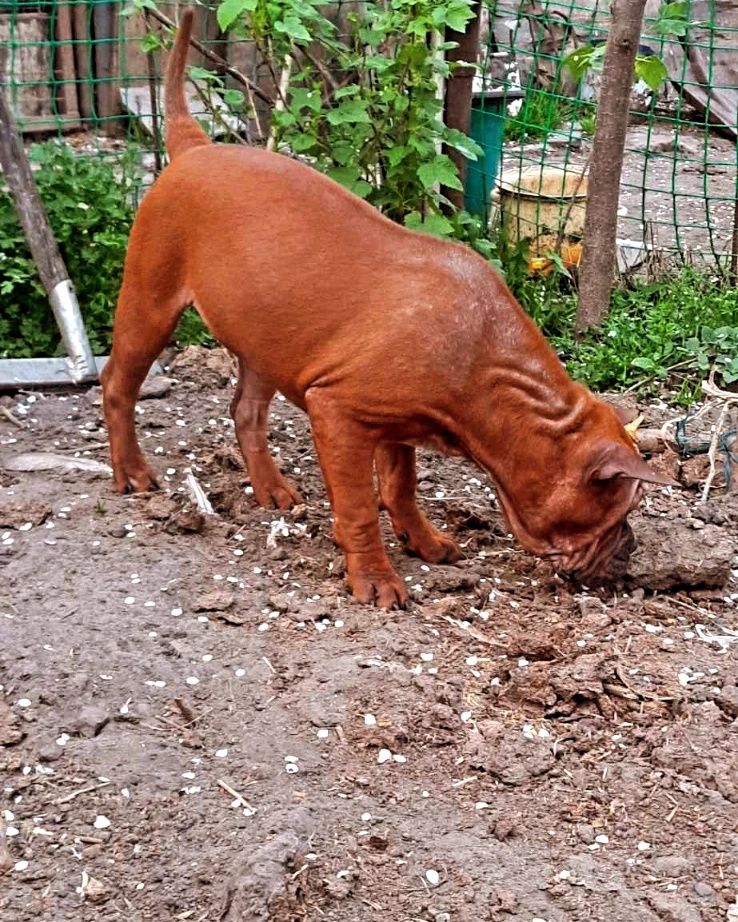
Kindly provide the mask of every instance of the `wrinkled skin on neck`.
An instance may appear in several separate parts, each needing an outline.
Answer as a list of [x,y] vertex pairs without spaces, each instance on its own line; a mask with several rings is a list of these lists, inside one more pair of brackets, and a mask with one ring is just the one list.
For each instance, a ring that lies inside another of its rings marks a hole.
[[[499,500],[511,531],[524,548],[537,556],[549,559],[555,569],[591,586],[623,576],[635,542],[626,516],[639,505],[643,495],[642,481],[665,482],[647,468],[614,408],[599,400],[569,378],[552,350],[542,353],[540,347],[506,364],[497,351],[494,374],[487,373],[479,393],[484,395],[486,406],[477,401],[468,411],[475,421],[460,428],[467,436],[465,451],[485,470],[496,484]],[[468,432],[474,432],[477,438],[469,439]]]

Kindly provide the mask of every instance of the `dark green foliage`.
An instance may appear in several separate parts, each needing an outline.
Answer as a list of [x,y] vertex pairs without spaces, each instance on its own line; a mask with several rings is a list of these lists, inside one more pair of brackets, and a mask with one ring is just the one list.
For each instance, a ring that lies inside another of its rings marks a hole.
[[[97,353],[109,348],[113,310],[120,285],[128,236],[134,213],[134,167],[132,154],[113,161],[76,154],[63,143],[53,142],[32,147],[29,156],[36,167],[35,178],[52,228],[76,290],[93,348]],[[39,279],[8,192],[0,194],[0,357],[22,357],[59,354],[60,338],[44,289]]]

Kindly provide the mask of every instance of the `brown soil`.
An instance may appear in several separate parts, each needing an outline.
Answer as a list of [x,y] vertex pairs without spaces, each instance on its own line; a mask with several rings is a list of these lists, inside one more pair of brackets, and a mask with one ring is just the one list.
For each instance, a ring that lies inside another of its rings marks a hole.
[[[164,477],[162,493],[141,497],[114,496],[107,475],[85,470],[0,473],[0,916],[13,922],[216,920],[439,922],[471,920],[665,922],[727,921],[738,916],[738,701],[736,575],[720,590],[579,593],[513,544],[500,519],[492,490],[470,465],[425,454],[420,460],[424,506],[465,546],[466,559],[456,567],[429,567],[392,549],[393,559],[416,595],[410,611],[389,613],[356,605],[347,597],[314,451],[304,417],[284,402],[275,402],[271,440],[282,465],[306,497],[306,507],[284,516],[253,507],[228,418],[228,368],[193,358],[171,368],[172,391],[140,403],[139,425],[145,449]],[[33,450],[107,460],[97,392],[21,395],[8,406],[25,428],[0,417],[0,460]],[[700,542],[704,524],[735,533],[738,501],[720,487],[698,515],[696,486],[691,493],[652,492],[639,525],[675,525],[674,540]],[[206,521],[192,509],[181,487],[189,466],[220,514]]]

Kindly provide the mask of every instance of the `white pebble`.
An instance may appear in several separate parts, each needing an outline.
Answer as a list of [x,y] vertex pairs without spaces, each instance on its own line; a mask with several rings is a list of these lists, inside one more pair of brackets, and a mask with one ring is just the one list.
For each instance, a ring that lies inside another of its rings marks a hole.
[[198,685],[200,680],[195,676],[190,676],[186,678],[186,684],[193,686]]
[[128,605],[131,605],[135,603],[135,598],[131,596],[129,596],[124,599],[124,603]]
[[440,876],[438,871],[434,869],[428,869],[425,873],[426,879],[431,886],[435,887],[439,885],[440,881]]
[[326,728],[321,728],[317,730],[317,735],[319,739],[324,739],[328,738],[329,734],[329,730]]
[[14,871],[25,871],[28,867],[30,863],[26,860],[21,860],[16,862],[14,866]]
[[299,769],[298,765],[294,763],[286,763],[285,768],[286,773],[298,773]]
[[18,707],[23,708],[27,708],[31,706],[31,700],[26,698],[20,698],[17,703]]
[[379,764],[384,764],[392,759],[392,753],[387,749],[384,748],[379,750],[377,760]]
[[420,659],[426,662],[431,662],[434,658],[434,654],[431,652],[424,652],[420,654]]
[[226,748],[222,748],[224,749],[220,749],[215,752],[215,756],[218,758],[226,758],[228,754],[228,749]]
[[377,722],[375,717],[372,713],[368,713],[364,715],[364,722],[366,726],[375,726]]
[[651,844],[645,841],[640,841],[637,846],[638,850],[641,851],[645,851],[650,850],[651,846]]
[[400,754],[394,754],[393,756],[393,760],[397,763],[402,764],[406,763],[407,760],[405,756]]
[[361,818],[362,822],[369,822],[372,818],[372,814],[368,812],[366,812],[361,815]]
[[606,834],[601,834],[596,836],[595,841],[600,844],[609,844],[609,838]]
[[171,615],[175,617],[181,616],[183,612],[184,611],[180,608],[172,608],[171,611]]
[[111,822],[106,816],[102,815],[97,815],[95,819],[93,824],[95,828],[101,830],[109,828],[111,826]]
[[6,837],[11,838],[15,837],[19,834],[19,830],[12,826],[7,826],[5,833]]

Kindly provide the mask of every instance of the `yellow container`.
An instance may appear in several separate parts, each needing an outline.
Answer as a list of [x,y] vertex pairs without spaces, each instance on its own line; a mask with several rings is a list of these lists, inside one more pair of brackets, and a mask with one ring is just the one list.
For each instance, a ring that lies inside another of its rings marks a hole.
[[581,240],[583,234],[587,192],[587,175],[581,172],[551,167],[530,167],[522,169],[516,168],[502,173],[492,196],[497,205],[500,219],[510,244],[514,245],[521,240],[530,240],[529,253],[530,257],[545,256],[557,250],[557,241],[570,244]]

